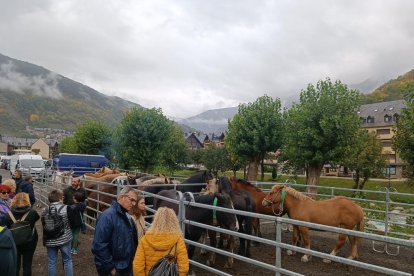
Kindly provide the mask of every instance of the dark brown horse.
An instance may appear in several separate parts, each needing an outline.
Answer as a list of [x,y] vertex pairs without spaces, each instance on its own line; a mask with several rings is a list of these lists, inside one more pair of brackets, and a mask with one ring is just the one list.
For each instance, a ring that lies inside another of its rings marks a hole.
[[[325,200],[317,201],[301,193],[290,187],[283,185],[275,185],[262,201],[262,205],[266,207],[273,206],[279,206],[278,208],[286,211],[291,219],[321,224],[329,226],[339,227],[351,230],[355,229],[361,231],[364,229],[364,213],[361,207],[348,198],[342,196],[338,196]],[[310,249],[309,228],[300,226],[293,225],[293,246],[297,246],[301,234],[305,248]],[[353,236],[347,235],[351,245],[351,255],[347,258],[352,259],[358,258],[357,245],[358,238]],[[340,234],[334,250],[330,254],[335,256],[342,247],[346,239],[346,234]],[[306,254],[301,258],[302,262],[309,262],[310,256]],[[288,255],[294,254],[290,249]],[[328,259],[323,261],[330,262]]]

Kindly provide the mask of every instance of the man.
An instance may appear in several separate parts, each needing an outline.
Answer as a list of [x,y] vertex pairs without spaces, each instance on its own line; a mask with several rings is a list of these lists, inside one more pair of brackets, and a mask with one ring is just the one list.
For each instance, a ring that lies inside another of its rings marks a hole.
[[17,252],[16,248],[12,234],[9,229],[3,226],[0,226],[0,257],[1,261],[0,270],[0,275],[16,275],[17,261]]
[[19,190],[21,189],[20,186],[24,181],[22,175],[22,171],[20,170],[15,170],[15,175],[14,173],[13,179],[15,180],[16,184],[16,193],[22,192]]
[[18,192],[23,192],[29,194],[29,195],[31,206],[34,206],[35,201],[35,197],[34,192],[33,185],[32,183],[33,179],[31,175],[29,175],[24,178],[24,180],[20,184]]
[[113,201],[111,206],[100,215],[97,220],[92,248],[92,252],[95,256],[95,263],[97,271],[100,276],[116,275],[123,276],[132,276],[132,264],[138,242],[135,224],[130,217],[128,213],[137,202],[138,193],[130,187],[124,187],[118,196],[117,201]]
[[[71,247],[72,233],[70,227],[69,220],[72,215],[70,208],[63,204],[63,193],[59,190],[52,190],[48,195],[48,199],[50,203],[50,207],[43,208],[42,217],[42,223],[44,228],[43,235],[43,242],[47,249],[48,261],[48,275],[57,275],[57,269],[58,251],[60,251],[63,259],[65,275],[68,276],[73,276],[73,267],[71,253]],[[62,217],[64,225],[64,230],[62,234],[54,237],[48,237],[45,233],[45,224],[46,218],[51,210],[52,213],[56,212]]]
[[75,192],[79,192],[83,194],[83,198],[81,202],[84,202],[86,198],[86,191],[85,189],[80,186],[82,186],[81,179],[79,178],[73,178],[70,186],[64,189],[63,193],[64,199],[63,203],[67,205],[73,205],[74,203],[73,198],[73,194],[74,196]]

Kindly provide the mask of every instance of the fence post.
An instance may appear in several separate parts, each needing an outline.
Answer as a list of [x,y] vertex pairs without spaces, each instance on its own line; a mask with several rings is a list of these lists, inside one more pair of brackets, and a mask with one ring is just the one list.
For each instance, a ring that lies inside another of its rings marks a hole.
[[179,209],[178,214],[179,212],[179,218],[183,235],[184,239],[185,237],[185,222],[184,224],[185,216],[185,210],[184,199],[185,201],[183,194],[179,191],[175,192],[179,195]]
[[[279,218],[276,217],[276,243],[277,241],[276,250],[276,268],[280,269],[281,267],[281,247],[280,249],[281,238],[282,226],[280,220],[279,222]],[[281,275],[279,271],[276,271],[276,276],[280,276]]]
[[387,188],[385,188],[386,192],[386,200],[385,213],[385,217],[384,221],[385,225],[384,234],[386,236],[388,236],[388,231],[389,225],[388,221],[389,211],[390,200],[389,189]]

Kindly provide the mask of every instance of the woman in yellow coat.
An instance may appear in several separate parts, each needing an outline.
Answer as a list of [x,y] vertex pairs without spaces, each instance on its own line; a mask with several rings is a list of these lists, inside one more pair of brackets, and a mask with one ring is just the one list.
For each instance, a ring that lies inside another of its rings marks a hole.
[[[178,265],[179,275],[187,275],[189,268],[189,262],[186,248],[178,220],[176,214],[172,209],[164,207],[160,207],[155,214],[154,219],[152,224],[140,241],[133,262],[133,268],[134,276],[147,276],[152,266],[161,258],[168,254],[169,250],[177,244],[177,252],[176,256]],[[170,253],[174,255],[174,248]]]

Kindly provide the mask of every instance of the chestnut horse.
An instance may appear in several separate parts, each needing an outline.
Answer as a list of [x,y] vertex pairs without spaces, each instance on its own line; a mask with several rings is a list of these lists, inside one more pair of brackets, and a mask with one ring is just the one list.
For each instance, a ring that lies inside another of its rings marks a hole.
[[[279,206],[279,209],[286,211],[291,219],[299,220],[314,223],[343,228],[351,230],[355,229],[359,231],[364,231],[364,213],[362,208],[347,197],[339,196],[324,200],[317,201],[305,195],[290,187],[283,185],[275,185],[262,201],[262,206]],[[294,246],[297,246],[301,234],[306,249],[310,249],[309,229],[306,227],[293,225],[293,232],[292,241]],[[347,258],[352,259],[358,259],[357,244],[358,238],[353,236],[347,235],[351,245],[351,255]],[[346,234],[339,234],[338,240],[336,246],[330,254],[335,256],[345,243],[346,238]],[[301,259],[302,262],[309,262],[310,256],[306,254]],[[288,255],[294,254],[292,251],[288,250]],[[324,260],[324,262],[330,262],[330,260]]]
[[[238,191],[244,191],[250,193],[253,197],[255,201],[256,206],[255,211],[262,214],[283,216],[286,212],[280,212],[278,208],[265,207],[261,204],[266,195],[266,193],[249,182],[245,180],[237,178],[233,176],[229,178],[231,183],[232,189]],[[261,237],[259,219],[255,218],[252,222],[252,226],[254,231],[257,236]]]

